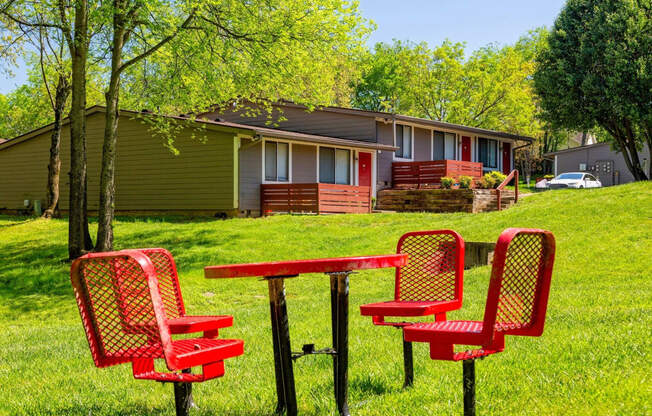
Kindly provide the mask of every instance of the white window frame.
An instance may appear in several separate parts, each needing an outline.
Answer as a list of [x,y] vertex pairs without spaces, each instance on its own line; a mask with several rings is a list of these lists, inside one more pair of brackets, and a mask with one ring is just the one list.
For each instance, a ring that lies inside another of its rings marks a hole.
[[[357,183],[357,178],[355,158],[355,154],[358,149],[344,146],[336,146],[324,145],[318,144],[316,154],[316,183],[322,183],[329,184],[331,183],[321,182],[320,179],[320,167],[319,163],[320,159],[320,150],[322,147],[325,148],[345,150],[349,151],[349,183],[346,185],[353,185]],[[332,183],[336,185],[336,183]]]
[[406,126],[410,127],[411,156],[410,158],[405,158],[396,156],[396,151],[393,152],[393,161],[414,161],[415,150],[414,147],[414,134],[415,126],[410,124],[402,123],[394,123],[394,130],[393,134],[394,138],[394,147],[398,147],[397,143],[397,139],[396,130],[397,126],[402,126],[400,127]]
[[477,136],[477,144],[476,148],[477,152],[477,162],[482,163],[480,157],[479,152],[480,148],[479,144],[480,144],[479,140],[481,139],[492,140],[496,142],[496,167],[488,167],[483,164],[483,171],[502,171],[501,164],[502,166],[502,149],[501,140],[489,137],[485,137]]
[[[282,139],[270,138],[263,138],[262,143],[261,157],[262,161],[262,177],[261,179],[263,184],[286,184],[293,183],[292,166],[292,141]],[[266,148],[265,144],[268,142],[284,143],[288,144],[288,181],[271,181],[266,179],[265,168],[266,155],[265,154]]]

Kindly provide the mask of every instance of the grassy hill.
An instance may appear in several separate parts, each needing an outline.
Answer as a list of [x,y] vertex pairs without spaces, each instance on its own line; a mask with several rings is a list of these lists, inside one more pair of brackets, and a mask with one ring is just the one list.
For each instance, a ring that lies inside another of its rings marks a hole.
[[[450,228],[460,232],[466,241],[494,241],[505,227],[534,227],[552,230],[557,238],[557,254],[545,334],[540,338],[508,337],[505,352],[477,363],[479,414],[557,415],[562,414],[635,415],[650,414],[652,399],[649,385],[652,318],[652,183],[641,183],[597,190],[547,192],[530,196],[510,210],[483,214],[388,214],[309,217],[294,216],[218,221],[199,219],[121,218],[115,228],[117,248],[160,246],[170,249],[176,257],[188,313],[233,314],[236,324],[220,335],[245,339],[245,355],[227,362],[226,377],[195,386],[196,415],[270,415],[276,403],[266,285],[257,279],[204,280],[202,269],[204,265],[348,255],[393,253],[398,238],[405,231]],[[0,414],[59,415],[174,414],[172,386],[132,379],[129,365],[97,370],[92,363],[70,286],[66,258],[67,222],[0,217],[0,384],[2,391]],[[461,364],[429,360],[427,344],[415,344],[415,387],[403,391],[400,333],[392,328],[378,328],[357,313],[359,304],[389,299],[393,291],[393,272],[385,269],[355,274],[351,279],[350,368],[350,407],[354,415],[403,415],[462,414]],[[287,281],[293,349],[313,341],[318,348],[330,345],[329,287],[325,275],[313,275]],[[331,359],[315,355],[297,361],[295,369],[300,414],[327,415],[333,412]],[[453,319],[481,319],[488,282],[488,266],[465,272],[464,309],[448,315]]]

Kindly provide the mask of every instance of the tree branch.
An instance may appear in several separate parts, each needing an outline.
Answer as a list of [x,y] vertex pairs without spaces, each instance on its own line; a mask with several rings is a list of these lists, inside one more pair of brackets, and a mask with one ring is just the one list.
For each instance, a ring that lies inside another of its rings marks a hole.
[[160,41],[155,45],[148,50],[141,54],[123,63],[119,68],[117,72],[119,74],[129,67],[139,62],[143,59],[151,55],[159,49],[169,42],[178,35],[179,31],[187,28],[195,16],[195,10],[193,10],[186,19],[173,34],[167,36]]

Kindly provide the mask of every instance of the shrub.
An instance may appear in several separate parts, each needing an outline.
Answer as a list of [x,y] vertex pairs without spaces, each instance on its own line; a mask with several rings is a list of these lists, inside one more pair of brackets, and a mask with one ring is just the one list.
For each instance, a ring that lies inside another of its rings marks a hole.
[[493,179],[489,180],[485,177],[481,177],[479,181],[477,183],[477,188],[482,189],[489,189],[493,188],[493,183],[494,183]]
[[547,180],[551,180],[554,179],[554,175],[548,174],[549,175],[544,175],[543,178]]
[[496,182],[496,186],[500,185],[506,178],[508,176],[498,171],[493,171],[489,173],[492,177],[494,177]]
[[483,178],[485,181],[486,189],[497,188],[505,179],[506,177],[507,176],[498,171],[493,171],[484,175]]
[[451,189],[451,188],[455,182],[454,178],[450,177],[442,177],[441,180],[441,184],[442,188],[447,189]]
[[472,186],[471,185],[473,178],[469,176],[460,176],[459,181],[461,190],[462,189],[468,189]]

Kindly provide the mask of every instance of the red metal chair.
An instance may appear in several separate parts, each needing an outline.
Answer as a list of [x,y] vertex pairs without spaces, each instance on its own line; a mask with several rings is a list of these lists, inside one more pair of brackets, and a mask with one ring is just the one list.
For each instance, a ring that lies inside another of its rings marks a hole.
[[[487,299],[483,321],[442,321],[431,323],[418,323],[404,328],[405,341],[430,343],[430,358],[437,360],[463,361],[464,415],[475,415],[475,376],[474,359],[504,351],[504,335],[540,336],[543,332],[555,252],[555,242],[553,234],[545,230],[512,228],[504,231],[497,241]],[[453,347],[457,345],[479,345],[479,349],[455,352]]]
[[[412,324],[411,322],[386,322],[384,317],[414,317],[434,315],[436,321],[446,320],[446,312],[458,309],[462,306],[462,297],[464,254],[464,241],[458,233],[450,230],[412,232],[402,235],[397,245],[397,253],[409,254],[408,264],[396,269],[394,301],[362,305],[360,309],[363,316],[371,316],[375,325],[392,326],[399,329]],[[413,356],[411,343],[403,339],[403,348],[405,377],[404,388],[413,384]]]
[[[134,378],[174,383],[175,400],[177,415],[187,415],[189,407],[192,406],[191,383],[204,381],[221,376],[225,373],[223,360],[243,354],[243,341],[234,339],[215,339],[218,327],[223,327],[226,320],[221,317],[215,320],[193,318],[185,316],[175,271],[162,269],[163,262],[154,263],[145,253],[137,250],[126,250],[118,252],[96,253],[83,256],[73,262],[71,269],[71,280],[94,362],[98,368],[131,362]],[[204,331],[203,337],[173,340],[171,334],[197,332]],[[154,359],[163,359],[171,372],[160,372],[154,369]],[[175,288],[179,302],[174,309],[167,291],[170,287]],[[192,374],[190,369],[197,366],[202,366],[202,373]],[[170,253],[160,250],[155,250],[160,254]]]
[[169,329],[172,334],[182,334],[200,332],[204,331],[204,336],[214,338],[218,336],[218,329],[232,326],[233,322],[233,317],[229,315],[213,316],[194,315],[192,316],[186,315],[185,308],[179,284],[176,266],[172,255],[168,250],[161,248],[138,249],[148,256],[156,270],[159,286],[159,290],[164,305]]

